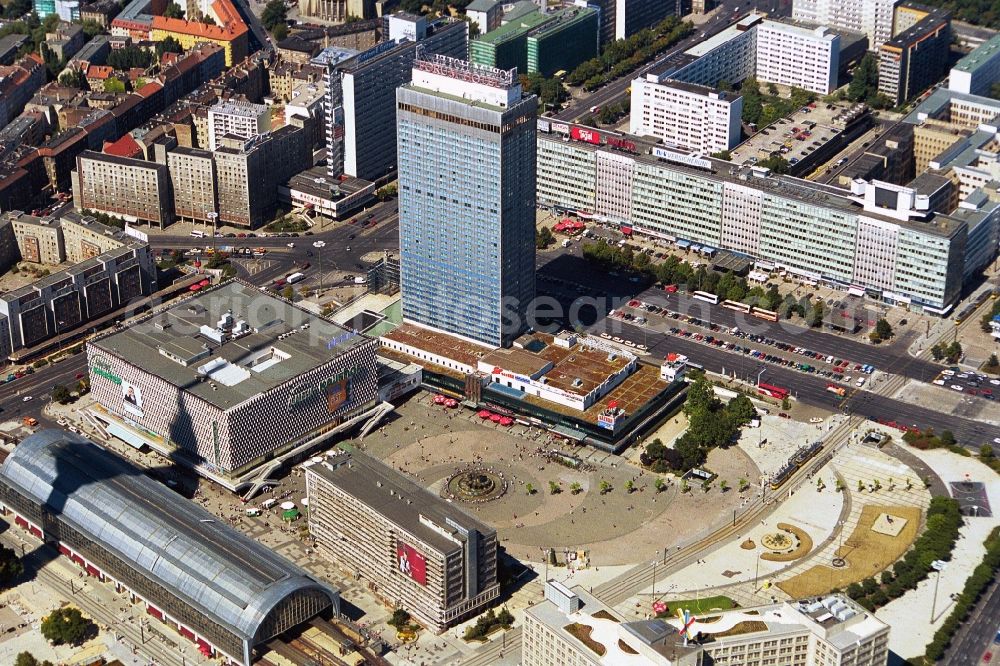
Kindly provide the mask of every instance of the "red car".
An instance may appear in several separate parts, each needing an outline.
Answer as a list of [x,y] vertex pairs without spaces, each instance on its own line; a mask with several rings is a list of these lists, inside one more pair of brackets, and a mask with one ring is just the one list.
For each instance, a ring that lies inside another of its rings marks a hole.
[[671,284],[664,287],[664,290],[668,293],[675,293],[679,290],[678,289],[677,285],[675,285]]
[[84,377],[84,374],[82,373],[77,373],[75,376],[76,379],[80,379]]

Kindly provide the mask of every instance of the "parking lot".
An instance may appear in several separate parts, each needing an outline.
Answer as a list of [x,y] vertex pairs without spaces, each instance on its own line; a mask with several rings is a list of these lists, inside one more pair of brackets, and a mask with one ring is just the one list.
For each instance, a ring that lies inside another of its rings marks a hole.
[[767,158],[773,154],[780,154],[793,166],[841,133],[841,129],[833,126],[833,117],[843,111],[843,107],[816,102],[784,118],[780,119],[753,136],[732,151],[732,160],[734,164],[742,164],[753,163]]
[[[762,335],[745,331],[736,326],[730,328],[657,305],[633,299],[627,305],[613,311],[608,315],[641,326],[649,325],[651,319],[670,325],[666,333],[744,355],[765,363],[771,363],[809,374],[815,374],[842,384],[828,386],[829,391],[843,398],[848,387],[863,388],[876,369],[873,365],[861,363],[797,346]],[[624,341],[625,344],[645,350],[646,346]]]
[[981,373],[966,371],[956,366],[944,370],[932,381],[935,385],[947,387],[957,392],[964,393],[971,396],[978,396],[984,399],[995,400],[995,394],[1000,393],[1000,379],[990,377]]

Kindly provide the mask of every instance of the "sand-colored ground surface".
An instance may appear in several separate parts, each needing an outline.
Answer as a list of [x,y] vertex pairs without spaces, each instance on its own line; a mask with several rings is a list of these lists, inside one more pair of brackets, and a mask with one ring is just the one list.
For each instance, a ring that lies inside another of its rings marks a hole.
[[[837,550],[835,555],[846,560],[846,566],[839,568],[816,566],[777,584],[781,589],[793,598],[800,598],[824,593],[833,588],[843,588],[849,584],[863,580],[880,572],[903,555],[916,538],[922,512],[917,507],[883,506],[870,504],[864,506],[857,527]],[[878,533],[871,528],[882,512],[907,520],[906,526],[894,537]]]

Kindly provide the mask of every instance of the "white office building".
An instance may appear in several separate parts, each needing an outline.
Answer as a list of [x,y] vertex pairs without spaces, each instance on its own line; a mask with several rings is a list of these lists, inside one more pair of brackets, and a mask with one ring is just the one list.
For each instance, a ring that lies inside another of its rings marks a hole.
[[697,666],[705,663],[723,666],[883,666],[887,663],[889,626],[846,597],[839,595],[712,613],[712,617],[694,618],[685,638],[680,620],[674,618],[627,622],[623,616],[578,586],[570,589],[558,582],[548,581],[545,587],[545,600],[527,609],[524,616],[523,666]]
[[764,20],[756,28],[756,75],[759,80],[796,87],[825,95],[836,89],[839,64],[840,37],[824,26],[811,29],[775,21]]
[[865,34],[868,38],[870,48],[876,50],[893,36],[894,10],[900,0],[794,0],[792,18],[796,20],[828,26],[835,29]]
[[972,95],[988,95],[993,84],[1000,79],[1000,34],[981,45],[957,62],[950,72],[948,86],[951,91]]
[[667,79],[663,80],[651,73],[644,78],[634,80],[632,84],[630,134],[655,137],[666,143],[685,147],[693,151],[709,154],[730,149],[739,143],[741,134],[742,97],[733,93],[728,93],[704,86]]
[[270,110],[267,106],[239,100],[225,100],[209,108],[208,115],[209,141],[209,150],[214,151],[220,148],[222,136],[231,135],[245,139],[249,139],[269,131],[271,127],[270,118]]

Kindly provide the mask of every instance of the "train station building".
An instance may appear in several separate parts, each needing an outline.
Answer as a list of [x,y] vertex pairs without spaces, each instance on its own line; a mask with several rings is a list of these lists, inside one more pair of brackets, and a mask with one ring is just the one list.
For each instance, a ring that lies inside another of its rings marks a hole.
[[257,648],[273,638],[323,613],[339,614],[339,592],[230,526],[199,506],[145,475],[139,467],[78,435],[59,430],[46,430],[24,439],[0,467],[0,507],[14,524],[54,547],[96,579],[108,583],[143,604],[148,614],[172,627],[205,655],[221,658],[225,663],[251,666]]

